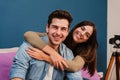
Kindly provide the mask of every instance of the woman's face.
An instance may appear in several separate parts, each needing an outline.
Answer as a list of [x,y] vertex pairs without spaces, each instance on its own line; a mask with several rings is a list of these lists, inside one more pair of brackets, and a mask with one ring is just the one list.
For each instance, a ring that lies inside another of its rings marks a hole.
[[77,43],[82,43],[87,41],[91,36],[93,32],[93,27],[88,25],[84,26],[83,26],[76,28],[73,32],[73,40]]

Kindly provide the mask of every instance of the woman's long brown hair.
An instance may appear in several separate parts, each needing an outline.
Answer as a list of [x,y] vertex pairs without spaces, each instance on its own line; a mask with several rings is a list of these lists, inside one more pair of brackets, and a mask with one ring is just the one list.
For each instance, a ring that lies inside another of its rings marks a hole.
[[[93,73],[94,74],[96,67],[96,56],[98,44],[97,39],[97,34],[96,30],[95,25],[93,22],[89,21],[83,21],[79,23],[78,23],[71,31],[64,42],[68,48],[69,47],[73,52],[75,57],[77,55],[78,55],[82,57],[84,59],[85,63],[84,67],[83,68],[84,70],[88,69],[88,71],[92,77]],[[86,25],[94,27],[93,28],[93,32],[91,36],[86,42],[82,43],[76,44],[73,39],[73,32],[76,28],[84,26],[86,26]]]

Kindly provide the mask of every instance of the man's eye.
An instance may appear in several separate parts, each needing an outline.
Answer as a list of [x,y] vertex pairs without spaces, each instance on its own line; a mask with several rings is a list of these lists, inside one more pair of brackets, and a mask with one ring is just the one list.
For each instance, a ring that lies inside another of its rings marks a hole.
[[62,28],[62,31],[67,31],[69,29],[65,28]]
[[57,29],[57,26],[53,26],[54,29]]

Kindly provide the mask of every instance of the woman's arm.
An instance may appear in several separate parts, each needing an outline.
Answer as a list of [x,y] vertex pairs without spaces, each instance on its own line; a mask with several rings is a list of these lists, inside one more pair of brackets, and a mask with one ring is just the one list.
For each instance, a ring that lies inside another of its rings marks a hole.
[[[44,60],[51,64],[53,64],[51,59],[49,55],[46,54],[42,51],[36,48],[28,47],[28,50],[26,50],[29,55],[33,58],[40,60]],[[74,72],[78,71],[83,67],[85,63],[82,57],[78,56],[77,56],[72,60],[65,60],[69,67],[64,69],[70,71]]]
[[66,70],[74,72],[78,71],[83,68],[83,67],[85,63],[85,62],[81,56],[77,55],[73,60],[65,60],[69,67],[67,68],[66,69]]
[[[40,50],[36,48],[31,47],[27,47],[29,48],[25,51],[33,58],[34,58],[38,60],[42,60],[46,61],[51,64],[53,65],[53,63],[49,55]],[[64,71],[64,68],[68,68],[64,66],[65,67],[63,67],[60,69]],[[56,66],[54,67],[58,68],[60,67]],[[62,66],[62,64],[59,65]]]
[[50,57],[52,60],[54,66],[59,67],[63,70],[65,69],[63,68],[64,66],[67,67],[68,67],[68,66],[64,60],[62,56],[61,56],[52,48],[48,45],[39,37],[47,35],[44,33],[44,34],[37,32],[29,31],[25,33],[24,36],[25,40],[29,42],[30,44],[39,49],[50,55]]
[[[28,33],[27,31],[24,35],[25,39],[29,42],[34,46],[39,49],[40,49],[45,52],[49,54],[49,55],[51,55],[58,54],[55,50],[48,45],[44,43],[44,40],[43,42],[41,38],[40,40],[40,37],[45,35],[46,35],[44,32],[44,35],[43,34],[38,32],[38,33],[30,31]],[[82,57],[78,56],[77,56],[72,60],[65,60],[65,61],[69,67],[66,68],[67,70],[75,72],[76,71],[80,70],[83,66],[85,63]],[[51,63],[52,63],[52,60],[50,60],[50,56],[49,56],[49,59],[48,57],[46,58],[45,56],[43,60],[45,60]],[[55,59],[53,56],[52,58],[55,60]],[[40,59],[38,58],[40,57],[36,58],[36,59]],[[52,51],[53,54],[51,54]],[[55,65],[53,62],[54,66],[55,66]],[[60,63],[59,63],[60,65],[62,64]],[[42,47],[41,45],[42,43]]]
[[46,45],[47,47],[47,45],[40,37],[47,35],[46,33],[42,33],[30,31],[28,31],[24,33],[24,39],[27,41],[33,46],[37,48],[42,50]]

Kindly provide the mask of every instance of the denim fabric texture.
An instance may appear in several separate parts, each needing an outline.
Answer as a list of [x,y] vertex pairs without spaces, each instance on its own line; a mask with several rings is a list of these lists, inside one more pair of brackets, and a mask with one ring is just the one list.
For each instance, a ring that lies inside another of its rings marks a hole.
[[[18,77],[23,79],[24,80],[44,80],[44,78],[48,70],[50,64],[44,61],[37,60],[32,58],[26,53],[26,48],[27,50],[28,46],[31,46],[28,42],[24,41],[22,45],[21,45],[14,58],[12,66],[10,73],[10,78]],[[70,60],[72,60],[74,57],[72,51],[63,44],[60,44],[59,51],[60,55],[62,55],[65,59]],[[52,80],[63,80],[64,74],[65,72],[62,71],[58,69],[54,68],[53,73]],[[75,73],[66,72],[68,79],[69,80],[82,80],[81,74],[80,71]],[[42,37],[43,40],[47,43],[48,39],[47,36]]]

